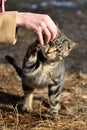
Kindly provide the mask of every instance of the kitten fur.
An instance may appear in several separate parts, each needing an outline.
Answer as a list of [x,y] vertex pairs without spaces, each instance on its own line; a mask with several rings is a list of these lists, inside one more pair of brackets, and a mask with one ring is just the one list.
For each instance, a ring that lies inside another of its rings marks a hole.
[[33,43],[30,44],[25,55],[22,68],[18,67],[16,64],[15,60],[10,56],[6,56],[6,60],[15,67],[16,70],[19,76],[21,76],[23,89],[24,90],[25,98],[23,106],[23,110],[28,112],[32,110],[33,95],[35,88],[39,89],[46,88],[44,87],[48,88],[48,94],[50,105],[50,114],[55,117],[55,114],[57,117],[60,106],[60,100],[61,92],[63,87],[65,71],[64,58],[68,56],[71,50],[75,48],[77,45],[77,43],[73,42],[69,39],[60,31],[59,31],[55,39],[47,44],[44,44],[42,47],[37,40]]

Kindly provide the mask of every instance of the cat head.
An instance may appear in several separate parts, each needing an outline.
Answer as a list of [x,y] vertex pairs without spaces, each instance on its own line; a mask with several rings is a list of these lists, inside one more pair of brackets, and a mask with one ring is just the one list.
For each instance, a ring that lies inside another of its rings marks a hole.
[[48,44],[44,44],[41,48],[41,51],[44,58],[50,60],[56,60],[57,61],[58,60],[62,60],[63,58],[68,56],[71,51],[72,50],[77,47],[78,44],[74,42],[73,42],[64,35],[63,33],[59,32],[54,40],[49,42]]

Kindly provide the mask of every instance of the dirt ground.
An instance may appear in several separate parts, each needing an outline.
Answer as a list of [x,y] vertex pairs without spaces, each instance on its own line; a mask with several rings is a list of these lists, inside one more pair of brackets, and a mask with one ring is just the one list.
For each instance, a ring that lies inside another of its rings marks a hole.
[[[18,76],[13,67],[6,62],[5,57],[8,54],[14,57],[19,65],[21,66],[23,58],[29,43],[33,41],[35,37],[34,36],[33,34],[24,29],[19,29],[18,34],[18,40],[16,45],[15,46],[8,44],[0,44],[0,130],[87,130],[87,77],[86,75],[81,73],[87,73],[87,3],[83,4],[76,3],[79,6],[71,8],[67,7],[58,7],[50,5],[49,5],[45,7],[40,6],[40,4],[41,0],[38,0],[38,2],[33,1],[29,1],[31,5],[32,4],[36,3],[39,5],[38,8],[32,9],[24,6],[24,8],[20,6],[19,6],[21,1],[23,2],[23,0],[16,2],[16,0],[14,0],[9,3],[9,0],[8,1],[7,6],[7,10],[19,10],[30,11],[40,13],[45,13],[49,14],[52,18],[52,19],[58,23],[61,30],[70,38],[74,41],[78,42],[78,47],[65,59],[66,71],[64,87],[62,94],[61,109],[58,120],[54,121],[48,118],[48,111],[47,113],[48,108],[46,107],[46,103],[44,103],[44,97],[46,97],[46,92],[39,91],[39,93],[36,89],[33,106],[33,111],[30,113],[26,113],[21,110],[21,108],[23,101],[23,91],[21,85],[21,80]],[[76,0],[77,3],[80,0]],[[14,7],[12,5],[13,3]],[[68,1],[70,0],[65,0]]]

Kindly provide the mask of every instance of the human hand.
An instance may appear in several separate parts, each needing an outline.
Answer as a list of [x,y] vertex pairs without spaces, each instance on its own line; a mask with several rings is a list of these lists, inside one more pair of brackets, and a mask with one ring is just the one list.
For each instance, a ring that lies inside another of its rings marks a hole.
[[16,22],[17,26],[22,26],[36,33],[38,37],[38,39],[41,45],[45,44],[44,43],[43,37],[43,33],[45,36],[45,40],[46,38],[45,42],[47,43],[51,40],[52,40],[56,37],[57,33],[57,28],[55,24],[52,20],[48,15],[39,14],[31,13],[25,13],[17,12]]

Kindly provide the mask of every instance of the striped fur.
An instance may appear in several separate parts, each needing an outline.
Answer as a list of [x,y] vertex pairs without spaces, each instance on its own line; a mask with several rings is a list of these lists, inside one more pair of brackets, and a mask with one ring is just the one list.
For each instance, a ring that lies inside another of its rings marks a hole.
[[[58,115],[58,111],[60,108],[60,97],[63,86],[65,72],[64,57],[68,56],[70,51],[77,45],[74,43],[69,39],[62,33],[60,32],[53,41],[51,41],[47,44],[46,44],[41,47],[37,40],[36,42],[30,44],[26,54],[24,58],[23,65],[21,72],[22,83],[25,94],[25,100],[23,106],[23,110],[27,111],[31,111],[32,109],[33,93],[36,87],[37,88],[48,88],[48,94],[50,105],[50,113],[55,116],[56,115]],[[17,67],[15,64],[14,66],[18,72]],[[7,60],[9,61],[9,59],[7,56]],[[12,64],[13,64],[11,61],[9,62]]]

